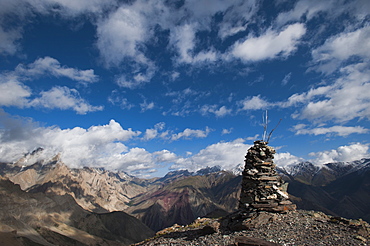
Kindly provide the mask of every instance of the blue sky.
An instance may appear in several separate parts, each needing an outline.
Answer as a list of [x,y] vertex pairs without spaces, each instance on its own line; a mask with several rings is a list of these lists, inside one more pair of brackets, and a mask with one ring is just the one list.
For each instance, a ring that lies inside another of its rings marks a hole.
[[306,160],[319,164],[335,161],[351,161],[369,156],[370,82],[370,2],[366,0],[350,1],[315,1],[309,0],[287,1],[227,1],[215,0],[187,1],[47,0],[1,0],[0,8],[0,161],[12,162],[41,146],[45,151],[36,158],[51,158],[59,153],[64,163],[72,167],[95,166],[113,170],[122,170],[141,177],[162,176],[169,170],[186,168],[192,170],[215,165],[230,169],[243,162],[245,153],[254,140],[261,139],[263,134],[262,117],[267,109],[269,118],[268,127],[270,132],[282,118],[269,143],[277,149],[276,162],[282,166]]

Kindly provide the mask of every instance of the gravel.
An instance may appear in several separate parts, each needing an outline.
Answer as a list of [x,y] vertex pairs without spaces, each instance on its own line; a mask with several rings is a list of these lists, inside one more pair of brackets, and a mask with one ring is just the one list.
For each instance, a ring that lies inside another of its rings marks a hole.
[[369,224],[361,220],[351,220],[338,217],[332,217],[320,212],[298,210],[296,211],[290,211],[284,214],[278,213],[261,212],[248,221],[244,219],[242,224],[250,228],[245,228],[240,231],[234,231],[227,227],[221,220],[204,218],[196,220],[193,224],[186,226],[175,225],[158,232],[155,237],[134,245],[150,246],[155,245],[162,246],[169,245],[173,246],[178,245],[221,245],[257,245],[255,244],[236,244],[236,238],[245,237],[266,240],[266,245],[275,243],[275,245],[325,245],[370,245],[370,228]]

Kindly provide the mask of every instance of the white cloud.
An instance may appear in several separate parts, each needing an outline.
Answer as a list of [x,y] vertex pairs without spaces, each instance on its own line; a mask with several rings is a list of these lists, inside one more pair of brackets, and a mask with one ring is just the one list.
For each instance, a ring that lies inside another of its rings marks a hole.
[[309,92],[301,94],[296,94],[289,98],[287,105],[292,105],[296,103],[307,103],[300,112],[294,113],[293,118],[306,119],[316,122],[334,121],[337,122],[346,122],[356,118],[362,119],[365,118],[370,119],[370,95],[365,91],[370,91],[370,69],[366,63],[358,63],[360,64],[350,65],[341,69],[341,77],[335,80],[332,85],[325,86],[321,86],[311,89]]
[[[17,43],[18,40],[21,39],[21,31],[20,29],[4,30],[2,26],[0,24],[0,54],[9,55],[14,55],[17,51],[19,49],[19,45]],[[1,4],[0,6],[1,8]]]
[[17,79],[5,76],[0,75],[0,89],[1,93],[0,102],[0,106],[13,106],[22,107],[20,108],[27,106],[28,102],[28,97],[30,97],[32,93],[30,88],[17,80]]
[[201,63],[205,62],[206,63],[210,63],[214,62],[220,58],[220,54],[213,48],[209,49],[211,50],[203,51],[205,50],[198,52],[200,53],[195,54],[195,55],[192,59],[192,63],[198,64],[196,63]]
[[142,62],[143,63],[136,65],[140,67],[139,71],[136,71],[137,69],[130,74],[122,74],[118,76],[115,80],[116,84],[121,87],[125,88],[134,89],[138,88],[149,82],[150,82],[154,75],[156,70],[156,67],[152,61],[150,61],[144,57],[140,54],[137,55],[143,57]]
[[290,165],[299,163],[304,161],[305,160],[301,158],[293,155],[287,152],[283,153],[277,153],[275,154],[274,163],[280,167],[284,167]]
[[[39,160],[49,160],[59,153],[62,161],[68,166],[74,168],[81,168],[85,166],[92,167],[103,167],[109,170],[122,170],[134,175],[143,177],[149,173],[154,172],[158,166],[176,161],[178,158],[175,154],[167,150],[156,151],[151,153],[143,148],[137,147],[129,148],[123,143],[139,136],[141,132],[132,130],[131,128],[123,129],[121,125],[114,120],[110,120],[109,124],[104,125],[92,126],[87,129],[77,127],[70,129],[61,129],[58,127],[41,127],[28,119],[23,119],[10,116],[0,109],[0,162],[10,162],[17,161],[26,154],[40,147],[44,149],[40,155],[36,157]],[[160,122],[153,127],[160,132],[164,129],[164,123]],[[33,164],[36,159],[35,158],[22,164],[27,165]],[[164,132],[161,132],[157,135],[159,136]]]
[[311,18],[315,17],[318,13],[322,12],[325,12],[341,5],[343,3],[339,3],[338,0],[335,1],[331,0],[324,1],[316,0],[301,0],[296,3],[296,4],[293,9],[287,12],[280,13],[276,19],[276,23],[280,26],[281,26],[289,22],[294,21],[294,22],[299,21],[304,15],[307,20],[313,19]]
[[165,96],[173,97],[174,99],[171,101],[176,104],[177,104],[184,101],[185,100],[190,97],[195,97],[191,100],[196,100],[199,98],[209,95],[209,93],[208,92],[204,92],[196,91],[190,88],[186,88],[186,89],[179,91],[172,91],[165,94]]
[[141,170],[145,170],[153,168],[154,164],[153,158],[152,154],[145,150],[145,149],[137,147],[133,147],[129,152],[124,154],[120,156],[120,161],[116,167],[114,168],[117,169],[122,169],[126,170],[130,172],[136,172]]
[[[234,1],[233,6],[229,6],[224,13],[223,20],[220,24],[218,34],[222,39],[238,34],[238,33],[246,30],[249,24],[255,22],[253,18],[257,13],[259,6],[260,2],[253,0],[251,1]],[[231,2],[230,0],[226,2]]]
[[108,102],[109,102],[114,105],[118,105],[123,109],[128,109],[128,110],[134,107],[135,105],[129,102],[127,98],[123,98],[119,92],[118,90],[113,90],[111,94],[108,98]]
[[223,117],[227,115],[231,114],[232,110],[227,108],[228,107],[224,106],[219,107],[216,105],[203,105],[200,109],[201,114],[204,115],[209,114],[207,113],[212,113],[216,115],[216,117]]
[[241,42],[237,41],[232,48],[231,53],[230,53],[233,57],[238,58],[245,62],[254,62],[269,59],[273,59],[281,57],[284,58],[288,56],[294,52],[297,48],[299,41],[306,32],[304,24],[297,23],[287,26],[283,31],[279,32],[269,29],[265,33],[258,37],[248,36],[246,40]]
[[157,151],[152,154],[155,156],[156,163],[170,163],[177,160],[178,158],[178,157],[175,153],[171,152],[168,150],[163,150],[161,151]]
[[234,128],[229,128],[231,129],[223,129],[221,134],[224,135],[232,133],[233,129]]
[[198,53],[193,53],[196,46],[196,33],[198,29],[197,25],[193,24],[185,24],[181,26],[176,26],[171,29],[170,38],[170,45],[177,51],[178,57],[175,61],[179,63],[193,64],[207,62],[213,62],[217,60],[219,56],[218,52],[211,48],[207,50],[203,50]]
[[[100,13],[109,8],[114,7],[118,4],[116,0],[82,0],[76,1],[66,0],[36,1],[28,0],[31,4],[32,2],[36,3],[38,2],[48,6],[49,8],[58,9],[58,8],[55,8],[55,5],[60,5],[59,13],[66,16],[66,17],[92,13],[96,14]],[[34,7],[38,7],[35,3]]]
[[360,134],[364,134],[370,131],[370,130],[360,126],[353,127],[343,126],[322,127],[319,127],[308,129],[306,125],[303,124],[299,124],[294,126],[292,130],[294,131],[296,135],[324,135],[331,134],[340,136],[344,136],[344,137],[355,133]]
[[284,107],[296,106],[303,103],[307,103],[311,100],[319,96],[325,95],[334,88],[332,87],[334,86],[320,86],[316,88],[311,88],[308,92],[300,93],[301,94],[298,93],[294,94],[288,98],[288,100],[284,102],[278,103],[279,106]]
[[182,138],[188,139],[195,138],[203,138],[207,137],[210,132],[213,131],[209,128],[207,126],[205,130],[196,130],[188,128],[187,128],[182,132],[176,134],[172,134],[171,139],[172,141],[178,140]]
[[256,136],[251,136],[246,138],[246,140],[254,141],[258,139],[259,138],[259,134],[254,135]]
[[141,110],[142,112],[153,109],[155,105],[154,102],[152,102],[148,103],[145,99],[144,102],[140,104]]
[[270,103],[262,98],[261,97],[259,94],[258,96],[248,97],[236,103],[242,108],[239,110],[255,110],[266,109],[274,105]]
[[250,145],[245,144],[243,139],[237,139],[230,142],[221,142],[207,146],[206,148],[201,150],[193,156],[186,158],[179,158],[170,168],[177,169],[187,169],[191,171],[196,171],[203,168],[208,167],[219,166],[224,169],[229,170],[233,169],[239,164],[243,165],[244,161],[244,157],[250,147]]
[[370,156],[368,152],[369,148],[369,146],[365,144],[358,143],[354,143],[354,144],[342,146],[339,147],[335,150],[324,151],[320,152],[310,153],[311,156],[315,157],[315,159],[311,160],[314,164],[320,165],[328,163],[337,162],[348,162],[358,160],[364,158],[366,158]]
[[90,69],[86,70],[81,70],[74,68],[70,68],[65,66],[61,66],[60,62],[54,58],[48,57],[43,57],[45,58],[40,58],[36,60],[32,63],[25,66],[21,64],[16,67],[14,72],[15,74],[24,78],[30,77],[35,78],[46,75],[51,75],[57,77],[66,77],[70,79],[78,81],[85,84],[95,82],[98,80],[98,76],[94,74],[94,70]]
[[289,81],[290,81],[292,73],[291,72],[287,74],[286,74],[283,79],[281,83],[284,87]]
[[[141,132],[130,129],[123,129],[118,122],[111,120],[108,125],[94,126],[87,129],[77,127],[70,129],[61,129],[57,127],[41,127],[26,119],[21,120],[8,115],[0,110],[0,123],[2,127],[0,131],[0,162],[7,162],[17,161],[27,153],[32,151],[41,146],[45,149],[37,159],[50,159],[59,153],[63,162],[70,167],[79,168],[84,166],[97,167],[103,167],[109,170],[122,170],[134,175],[143,177],[155,171],[159,167],[165,164],[172,164],[171,169],[187,169],[191,171],[195,171],[205,167],[219,165],[222,169],[230,170],[244,163],[244,157],[251,145],[245,143],[245,139],[238,139],[228,142],[219,142],[208,146],[194,155],[188,151],[188,157],[181,157],[166,149],[150,153],[143,148],[137,147],[129,148],[123,143],[139,136]],[[356,143],[346,146],[342,146],[335,150],[312,153],[310,154],[316,159],[310,160],[316,164],[322,164],[335,161],[348,161],[357,160],[369,156],[368,151],[369,147],[365,144]],[[275,163],[280,166],[284,166],[303,161],[301,158],[294,156],[289,153],[276,153],[275,158]],[[164,123],[158,123],[153,129],[164,130]],[[24,165],[34,163],[30,161]]]
[[171,33],[170,38],[170,44],[176,48],[179,55],[179,57],[178,61],[180,62],[187,63],[191,63],[192,61],[192,56],[191,52],[192,52],[195,45],[195,26],[190,24],[185,24],[185,25],[177,27],[175,27]]
[[108,65],[119,65],[125,57],[133,57],[140,53],[139,48],[140,44],[147,40],[149,34],[146,28],[147,24],[145,18],[141,13],[130,7],[125,5],[123,5],[105,19],[104,19],[99,22],[97,28],[97,34],[98,38],[97,42],[97,46]]
[[227,107],[225,106],[221,106],[220,108],[215,111],[214,110],[214,114],[218,117],[223,117],[231,113],[231,109],[227,109]]
[[175,71],[171,73],[170,77],[171,81],[175,81],[178,77],[179,79],[180,73],[179,72]]
[[[79,1],[63,0],[3,0],[0,3],[0,54],[6,54],[13,55],[21,49],[19,42],[22,38],[23,31],[26,24],[30,22],[30,19],[38,15],[55,15],[57,14],[63,18],[73,18],[77,16],[86,14],[91,16],[91,14],[96,15],[100,14],[109,9],[117,6],[117,0],[81,0]],[[9,19],[12,19],[12,25],[9,25]],[[6,29],[2,28],[6,25]]]
[[144,2],[140,0],[130,4],[121,4],[119,8],[113,12],[106,18],[102,18],[97,24],[97,46],[104,61],[107,66],[119,66],[123,64],[129,68],[128,72],[120,75],[115,81],[119,86],[132,89],[139,87],[144,84],[150,82],[157,69],[155,63],[148,58],[145,54],[145,46],[153,34],[152,28],[156,25],[154,19],[161,18],[158,14],[158,11],[165,15],[166,10],[161,2],[157,1]]
[[97,77],[92,70],[80,70],[61,66],[57,60],[49,57],[45,57],[36,60],[35,62],[28,65],[19,65],[12,71],[0,74],[0,88],[4,95],[0,99],[0,105],[5,106],[14,106],[24,108],[35,107],[39,107],[51,109],[72,110],[76,111],[79,114],[85,114],[88,112],[103,110],[103,106],[91,106],[86,100],[82,99],[76,89],[71,89],[67,87],[55,86],[49,90],[40,92],[40,96],[35,96],[30,87],[26,86],[22,81],[26,81],[35,79],[40,76],[45,75],[50,75],[58,77],[63,76],[86,84],[87,83],[95,82]]
[[80,97],[78,91],[74,89],[70,89],[67,87],[62,87],[56,86],[48,91],[44,91],[40,93],[41,96],[30,101],[27,106],[48,108],[49,109],[57,109],[66,110],[71,109],[75,111],[79,114],[85,114],[88,112],[100,111],[103,110],[103,106],[93,106]]
[[[57,127],[50,127],[46,128],[37,126],[33,123],[26,123],[8,116],[3,118],[1,123],[5,126],[0,132],[0,137],[1,141],[0,145],[1,161],[6,162],[16,161],[26,153],[30,152],[39,147],[43,147],[49,158],[61,152],[62,161],[67,165],[71,167],[96,166],[101,166],[109,168],[124,168],[126,163],[121,161],[122,157],[122,152],[127,152],[128,148],[121,141],[127,141],[132,138],[138,136],[140,132],[129,129],[125,131],[118,122],[111,120],[108,125],[97,126],[93,126],[87,129],[77,127],[70,129],[61,129]],[[10,120],[13,124],[4,124],[4,121],[9,122]]]
[[156,129],[146,129],[144,137],[145,140],[150,140],[155,138],[155,136],[156,138],[158,134],[158,130]]
[[163,131],[165,127],[165,123],[164,122],[160,122],[155,125],[154,128],[146,129],[143,139],[149,141],[147,140],[151,140],[157,137],[164,139],[167,139],[168,137],[169,132],[167,131]]
[[313,61],[319,64],[315,66],[317,70],[327,74],[331,73],[339,67],[341,63],[354,56],[356,56],[366,60],[367,62],[370,58],[370,26],[365,26],[365,27],[358,29],[354,31],[346,31],[327,39],[325,43],[321,46],[313,50],[312,53]]
[[[315,0],[298,0],[293,9],[289,11],[280,13],[276,19],[276,24],[280,26],[290,22],[305,21],[309,21],[314,18],[324,13],[326,18],[331,20],[338,21],[334,18],[338,18],[342,14],[348,15],[360,22],[364,21],[370,12],[370,5],[369,1],[365,0],[354,0],[350,1],[340,0],[329,0],[325,1]],[[337,22],[338,26],[343,24],[346,25],[349,23],[343,22],[344,23]]]

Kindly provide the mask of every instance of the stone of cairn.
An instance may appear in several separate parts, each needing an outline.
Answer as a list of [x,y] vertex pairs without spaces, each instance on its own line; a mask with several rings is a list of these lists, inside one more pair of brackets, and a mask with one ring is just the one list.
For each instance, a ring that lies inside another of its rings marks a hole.
[[249,149],[245,161],[245,168],[243,172],[240,197],[239,210],[242,210],[250,212],[257,211],[280,212],[285,212],[296,209],[296,205],[292,203],[289,199],[288,193],[286,191],[287,186],[275,170],[276,165],[273,162],[275,152],[274,148],[267,145],[269,143],[259,140],[254,142],[254,146]]

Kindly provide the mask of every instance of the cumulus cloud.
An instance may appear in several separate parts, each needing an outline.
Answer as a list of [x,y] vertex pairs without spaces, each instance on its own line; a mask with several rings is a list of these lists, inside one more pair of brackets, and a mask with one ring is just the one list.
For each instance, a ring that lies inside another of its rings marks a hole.
[[[259,7],[260,2],[255,0],[250,1],[234,1],[233,6],[229,6],[224,12],[223,21],[224,22],[220,23],[218,34],[221,39],[224,39],[237,34],[243,31],[245,31],[250,23],[254,23],[256,20],[253,18],[256,14],[260,6]],[[233,1],[227,1],[228,3]]]
[[231,114],[232,110],[227,108],[226,106],[222,106],[220,107],[216,105],[203,105],[200,109],[200,111],[202,115],[207,115],[205,114],[211,113],[215,115],[217,117],[223,117],[227,115]]
[[[243,139],[238,139],[228,142],[219,142],[208,146],[195,154],[190,153],[184,158],[166,149],[150,152],[140,147],[129,148],[125,143],[139,136],[141,132],[130,129],[123,129],[121,125],[113,119],[105,125],[92,126],[86,129],[79,127],[68,129],[61,129],[57,127],[41,127],[29,119],[13,117],[0,110],[0,162],[7,162],[17,161],[26,154],[40,147],[44,149],[36,158],[40,160],[49,160],[59,153],[62,161],[70,167],[79,168],[86,166],[93,167],[103,167],[109,170],[121,170],[140,177],[148,177],[160,167],[167,165],[172,169],[187,169],[191,171],[196,171],[208,166],[212,167],[217,165],[226,170],[232,170],[238,165],[243,165],[246,152],[252,146]],[[335,161],[351,161],[369,157],[368,145],[357,143],[346,146],[342,146],[335,150],[324,151],[310,154],[315,159],[309,160],[318,165]],[[277,165],[284,166],[296,163],[304,160],[289,153],[276,153],[275,160]],[[157,136],[164,128],[164,123],[159,123],[153,128],[158,130],[153,137],[145,131],[145,136],[149,140]],[[27,166],[35,162],[23,160],[22,164]],[[199,137],[204,136],[198,132],[194,134]]]
[[4,30],[2,26],[0,24],[0,54],[5,55],[14,55],[17,51],[19,49],[19,45],[17,43],[21,38],[21,33],[20,29]]
[[122,74],[116,77],[115,81],[117,85],[121,87],[130,89],[134,89],[138,88],[151,81],[151,80],[155,73],[156,69],[156,68],[153,62],[148,60],[149,59],[144,58],[145,62],[138,65],[140,68],[138,72],[136,68],[132,73],[133,74]]
[[117,90],[113,90],[108,98],[108,102],[109,102],[113,105],[118,105],[123,109],[128,109],[128,110],[134,107],[135,105],[129,102],[127,98],[122,97],[121,93]]
[[0,106],[13,106],[22,107],[20,108],[27,106],[28,102],[28,98],[30,97],[32,93],[31,89],[27,86],[20,82],[15,78],[8,77],[0,75],[0,89],[1,93],[0,102]]
[[[178,158],[175,154],[167,150],[158,151],[151,153],[143,148],[138,147],[128,148],[124,143],[140,135],[141,131],[134,131],[130,128],[125,130],[117,121],[111,120],[107,125],[92,126],[86,129],[80,127],[76,127],[71,129],[61,129],[58,127],[40,127],[35,123],[27,119],[21,119],[9,116],[4,111],[0,111],[0,144],[1,162],[12,162],[17,161],[26,154],[40,147],[44,149],[37,159],[42,160],[49,160],[59,153],[63,162],[70,167],[75,168],[81,168],[85,166],[92,167],[103,167],[109,170],[122,170],[134,175],[143,177],[149,173],[155,171],[157,167],[163,163],[172,162]],[[35,163],[31,161],[21,163],[24,165],[29,165]]]
[[11,162],[15,161],[27,153],[32,151],[37,148],[41,147],[45,149],[49,159],[60,152],[62,160],[68,165],[72,167],[95,166],[101,166],[111,168],[125,167],[123,162],[119,162],[122,158],[122,153],[129,150],[122,142],[127,141],[132,138],[137,136],[141,133],[130,129],[124,130],[118,122],[111,120],[108,125],[97,126],[93,126],[87,129],[77,127],[70,129],[61,129],[58,127],[41,127],[34,123],[20,119],[21,120],[3,114],[1,123],[3,127],[0,132],[1,145],[0,143],[1,161],[6,162]]
[[115,169],[122,169],[129,172],[130,173],[139,174],[146,170],[152,169],[155,165],[152,154],[150,153],[146,150],[144,148],[134,147],[128,152],[119,156],[119,162],[116,163]]
[[224,135],[232,133],[233,129],[234,128],[229,128],[231,129],[222,129],[222,133],[220,134]]
[[258,96],[248,97],[236,103],[240,106],[240,110],[255,110],[266,109],[274,105],[270,103],[264,99],[259,95]]
[[[114,0],[82,0],[78,1],[60,0],[55,0],[49,1],[45,0],[40,2],[44,4],[45,5],[49,5],[48,7],[55,9],[56,5],[60,7],[59,9],[59,13],[63,15],[68,17],[70,16],[74,16],[82,14],[92,14],[90,13],[96,14],[101,13],[105,10],[116,6],[118,1]],[[36,2],[34,1],[27,1],[30,2]]]
[[172,103],[176,104],[180,103],[184,101],[190,97],[193,97],[192,101],[198,100],[198,99],[209,95],[211,93],[207,92],[203,92],[194,90],[190,88],[186,88],[186,89],[179,91],[171,91],[166,93],[165,96],[172,97]]
[[146,129],[145,133],[142,139],[146,141],[151,140],[157,138],[165,140],[174,141],[176,141],[180,139],[185,139],[187,140],[195,138],[204,138],[208,136],[208,134],[213,130],[208,127],[204,130],[186,128],[183,132],[174,133],[174,131],[169,130],[165,130],[165,122],[161,122],[156,124],[153,128]]
[[[143,177],[156,170],[158,167],[168,163],[174,163],[184,158],[179,157],[174,153],[166,149],[150,153],[144,148],[136,147],[128,148],[124,143],[141,135],[141,131],[133,131],[131,128],[125,129],[116,121],[112,119],[107,125],[92,126],[86,129],[80,127],[76,127],[71,129],[62,129],[58,127],[41,127],[31,120],[13,117],[0,110],[0,162],[12,162],[17,161],[26,154],[40,147],[44,149],[38,158],[41,160],[49,160],[59,153],[62,161],[70,167],[79,168],[86,166],[93,167],[103,167],[109,170],[122,170],[134,175]],[[175,138],[205,137],[208,133],[208,128],[204,131],[200,131],[187,129],[183,132],[179,133]],[[144,138],[150,140],[165,133],[163,130],[166,125],[162,122],[155,125],[153,129],[158,132],[152,133],[146,130]],[[33,164],[33,161],[21,163],[25,165]]]
[[356,118],[361,119],[365,118],[370,119],[370,96],[364,91],[370,91],[370,69],[366,63],[361,63],[347,66],[341,69],[341,76],[330,85],[314,88],[305,93],[292,95],[288,100],[287,105],[292,105],[296,103],[306,103],[302,110],[293,115],[294,118],[302,119],[306,119],[317,122],[333,121],[338,122],[347,122]]
[[160,150],[162,151],[157,151],[153,153],[153,154],[155,158],[156,163],[170,163],[176,161],[179,157],[174,153],[168,150]]
[[51,109],[57,109],[66,110],[71,109],[75,111],[79,114],[85,114],[89,112],[99,111],[103,110],[103,106],[93,106],[88,103],[83,99],[80,96],[77,90],[73,89],[69,89],[68,87],[61,87],[57,86],[47,91],[43,91],[40,93],[40,97],[34,99],[28,103],[28,107],[39,107]]
[[318,165],[323,164],[335,162],[348,162],[358,160],[364,158],[368,158],[370,155],[368,152],[369,148],[368,144],[354,143],[350,145],[341,146],[334,150],[324,151],[320,152],[310,153],[311,156],[315,157],[315,159],[309,160],[316,164]]
[[185,24],[185,25],[177,27],[175,27],[171,33],[170,38],[170,44],[174,46],[177,50],[179,55],[179,57],[178,61],[181,62],[187,63],[191,63],[192,59],[192,57],[191,53],[195,45],[195,26],[194,26],[190,24]]
[[160,122],[155,125],[154,128],[152,128],[146,129],[143,139],[146,140],[151,140],[157,137],[164,139],[167,139],[168,137],[169,131],[163,131],[165,127],[165,123],[164,122]]
[[275,155],[274,162],[277,166],[281,167],[285,167],[285,166],[297,164],[304,161],[304,159],[293,155],[290,153],[286,152],[284,153],[276,153]]
[[59,61],[53,58],[49,57],[43,57],[45,58],[40,58],[36,60],[32,63],[27,65],[23,65],[21,64],[16,67],[14,73],[15,74],[24,78],[36,78],[41,76],[45,76],[66,77],[73,80],[83,83],[90,83],[98,81],[98,76],[94,74],[94,70],[90,69],[86,70],[80,70],[75,68],[71,68],[61,65]]
[[368,61],[370,58],[370,26],[366,26],[353,31],[346,31],[342,33],[336,35],[326,40],[323,45],[313,50],[312,53],[313,61],[317,64],[315,68],[319,71],[328,74],[332,72],[338,68],[343,62],[353,57],[359,57]]
[[250,145],[243,143],[246,141],[243,139],[237,139],[230,142],[221,142],[207,146],[206,148],[201,150],[196,154],[187,158],[180,158],[170,167],[173,169],[187,169],[191,171],[196,171],[203,168],[208,167],[219,166],[224,169],[228,170],[232,170],[239,164],[243,164],[246,152],[250,147]]
[[234,45],[231,50],[231,55],[236,58],[238,58],[245,62],[254,62],[269,59],[273,59],[281,57],[283,58],[287,57],[291,54],[296,50],[300,40],[306,31],[304,24],[298,23],[288,26],[280,32],[269,29],[265,33],[258,37],[248,36],[246,40],[242,41],[237,41]]
[[311,0],[299,0],[295,5],[293,9],[287,12],[284,12],[280,13],[276,19],[276,23],[281,26],[289,22],[294,21],[299,21],[303,16],[308,20],[312,19],[314,17],[319,13],[322,12],[326,12],[334,8],[334,6],[336,7],[341,5],[338,1],[328,0],[329,1]]
[[[158,28],[169,33],[169,48],[175,51],[176,55],[173,60],[177,64],[195,64],[212,63],[222,58],[221,53],[210,45],[205,49],[200,47],[197,36],[198,32],[211,30],[214,16],[219,13],[223,13],[223,21],[217,24],[218,34],[220,38],[225,39],[226,37],[234,35],[246,29],[253,16],[256,14],[259,6],[258,1],[249,1],[235,0],[226,2],[217,0],[210,3],[208,0],[196,1],[191,0],[185,1],[180,4],[166,3],[162,1],[146,1],[139,0],[129,3],[121,3],[119,7],[107,16],[100,19],[97,24],[97,46],[107,66],[116,66],[130,60],[134,61],[142,69],[150,63],[149,57],[145,52],[148,46],[149,42],[155,42],[155,36]],[[126,87],[130,87],[138,82],[126,76],[120,77],[119,84]],[[136,67],[131,70],[135,71]],[[148,73],[141,73],[145,75]]]
[[142,112],[146,112],[145,111],[153,109],[155,105],[154,102],[152,102],[148,103],[145,99],[144,102],[140,104],[141,110]]
[[196,34],[197,28],[195,24],[185,24],[182,26],[177,26],[172,29],[170,37],[170,45],[174,47],[178,54],[178,58],[175,60],[179,63],[189,63],[193,64],[205,62],[213,62],[217,60],[220,56],[217,51],[212,48],[207,50],[203,50],[198,53],[193,53],[196,46]]
[[103,19],[98,23],[97,30],[97,37],[98,35],[97,45],[103,57],[108,64],[118,65],[126,57],[133,57],[140,53],[139,48],[140,44],[144,42],[148,37],[148,33],[146,29],[147,24],[144,16],[140,12],[129,6],[123,5],[105,19]]
[[80,96],[79,92],[75,89],[71,89],[64,86],[53,86],[50,90],[40,92],[38,96],[34,94],[31,88],[24,84],[25,81],[34,80],[41,76],[47,76],[66,77],[70,79],[78,81],[85,84],[94,82],[98,79],[93,70],[81,70],[73,68],[69,68],[61,65],[56,59],[48,57],[38,59],[34,62],[27,65],[18,65],[14,71],[6,72],[0,75],[0,88],[3,94],[3,95],[0,99],[0,106],[14,106],[22,108],[27,108],[31,107],[42,108],[68,110],[73,110],[80,114],[85,114],[88,112],[99,111],[104,108],[101,106],[94,106],[90,104]]
[[[29,18],[33,18],[36,15],[58,15],[64,18],[73,18],[82,15],[98,15],[111,8],[115,8],[117,5],[117,0],[83,0],[79,1],[59,0],[40,0],[36,1],[30,0],[2,0],[0,3],[0,54],[10,55],[14,55],[16,52],[21,51],[20,41],[22,38],[24,27],[29,22]],[[8,24],[9,18],[13,20],[12,26]]]
[[186,139],[199,138],[204,138],[208,136],[208,135],[212,130],[208,127],[207,126],[205,130],[196,130],[188,128],[187,128],[182,132],[172,134],[171,139],[173,141],[178,140],[182,138]]
[[370,130],[360,126],[351,127],[347,126],[342,126],[322,127],[318,127],[309,129],[305,124],[299,124],[294,126],[292,130],[294,131],[296,135],[329,135],[327,134],[333,135],[344,136],[344,137],[355,133],[360,134],[364,134],[368,132]]

